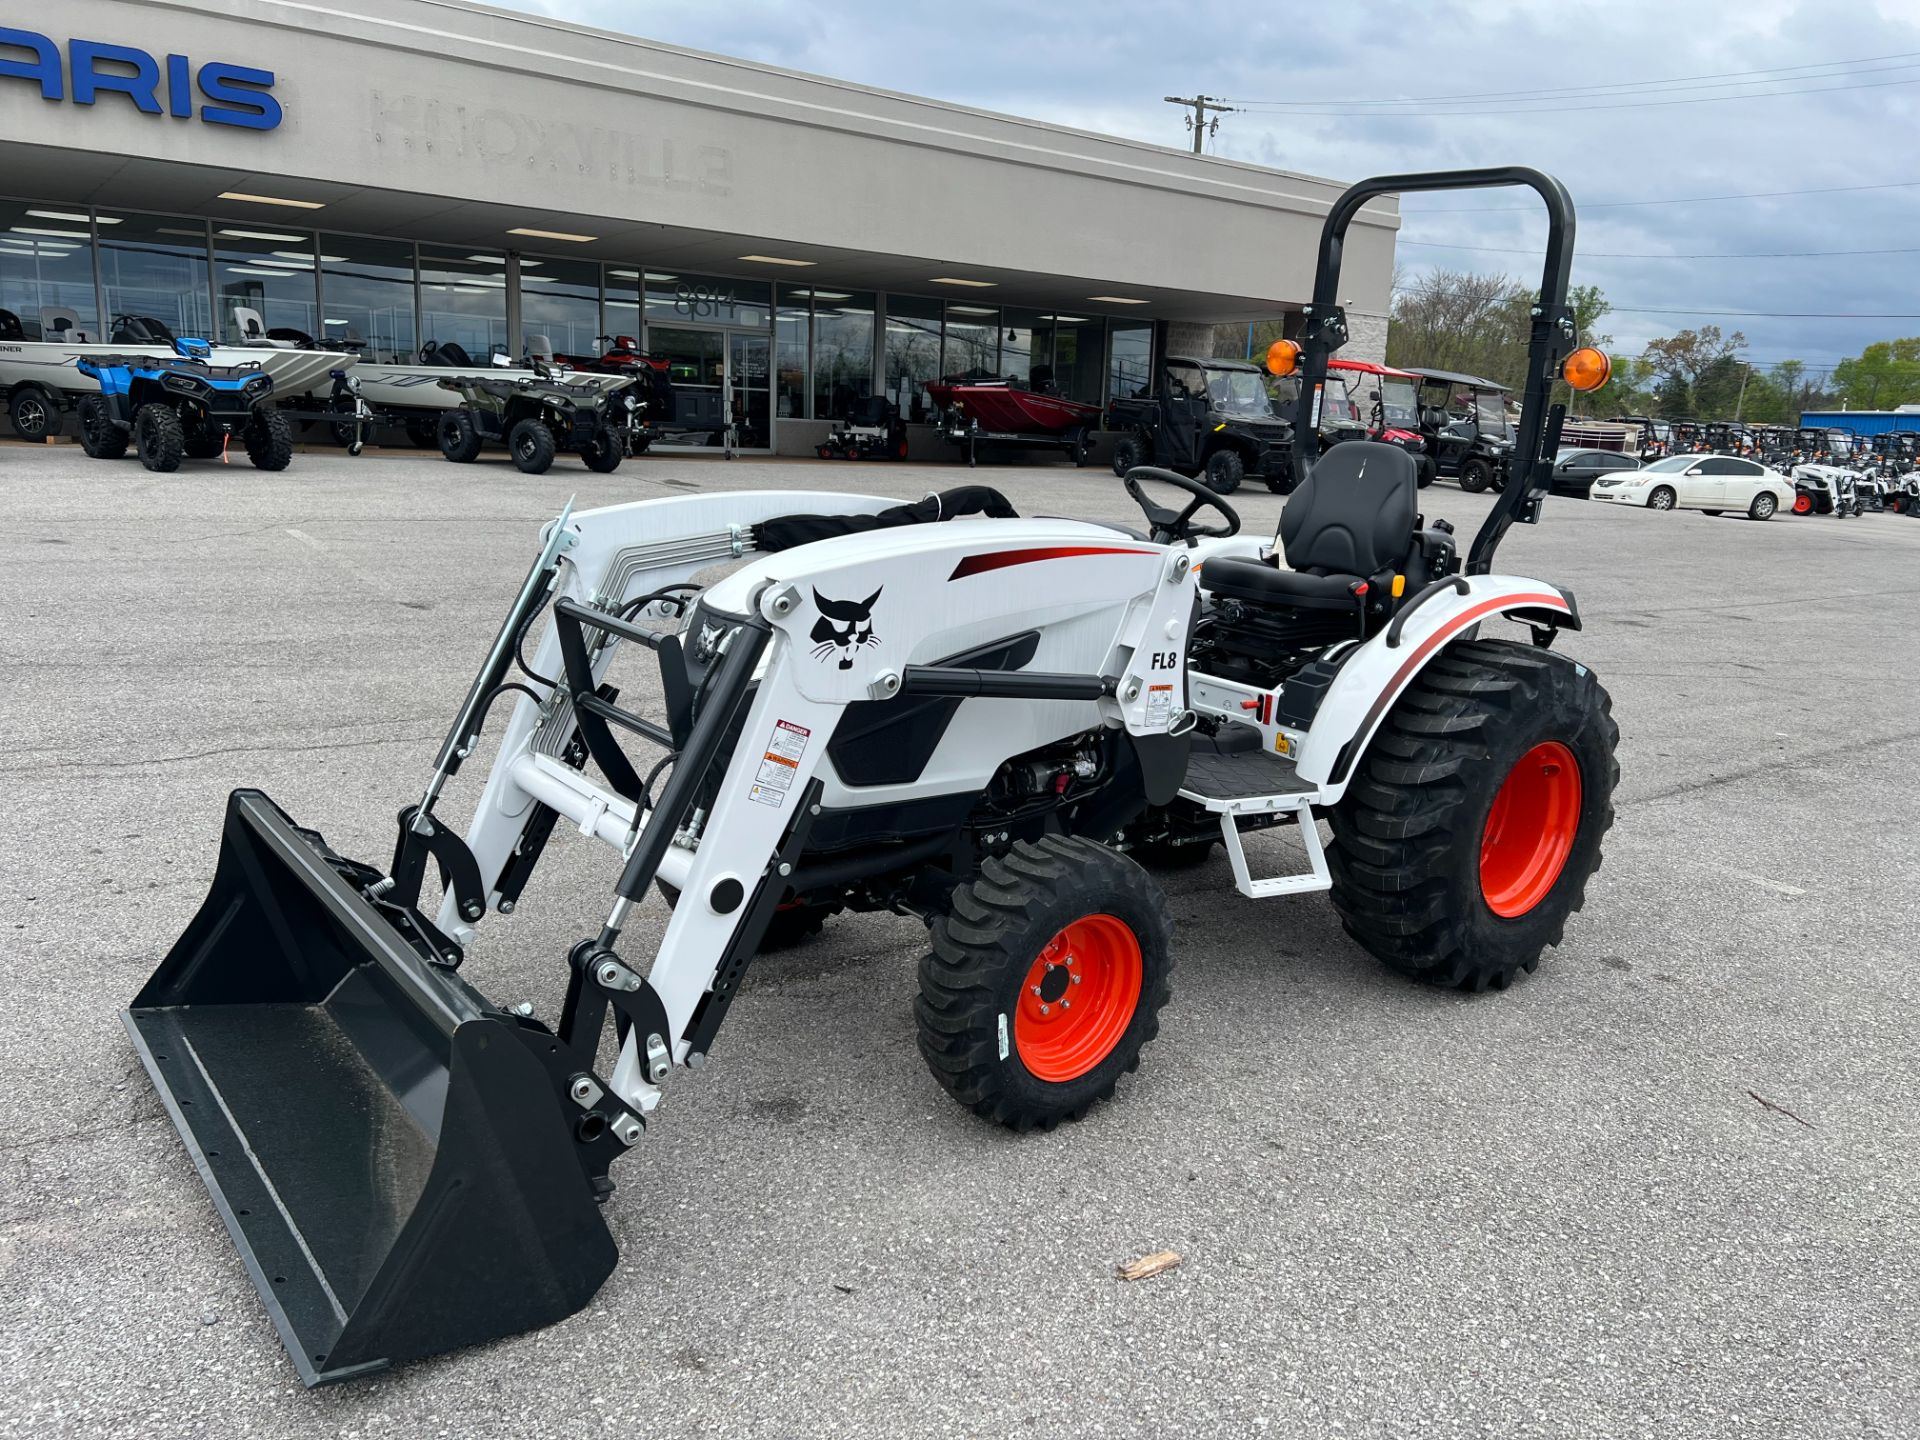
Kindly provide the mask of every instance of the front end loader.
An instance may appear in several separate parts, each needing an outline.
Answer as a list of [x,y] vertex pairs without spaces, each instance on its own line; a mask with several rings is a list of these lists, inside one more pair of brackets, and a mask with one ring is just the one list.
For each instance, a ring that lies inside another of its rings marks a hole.
[[[1493,552],[1509,525],[1539,518],[1561,414],[1545,406],[1554,376],[1585,379],[1565,297],[1573,212],[1557,181],[1520,170],[1395,177],[1356,186],[1329,214],[1305,345],[1269,359],[1302,375],[1294,492],[1274,542],[1244,536],[1227,501],[1195,479],[1145,468],[1125,477],[1147,527],[1017,515],[996,491],[970,486],[910,504],[851,494],[735,491],[564,512],[550,524],[382,867],[343,857],[255,789],[233,792],[210,895],[125,1016],[128,1029],[305,1383],[322,1384],[554,1321],[585,1306],[614,1268],[616,1251],[601,1215],[613,1162],[639,1145],[674,1073],[704,1065],[755,954],[842,911],[909,911],[930,926],[913,1018],[933,1079],[976,1114],[1022,1131],[1079,1119],[1137,1066],[1171,992],[1172,919],[1150,869],[1225,844],[1238,891],[1253,898],[1329,889],[1350,934],[1388,964],[1436,984],[1495,989],[1534,966],[1581,902],[1612,812],[1614,730],[1597,680],[1550,647],[1580,622],[1571,595],[1545,582],[1492,574]],[[1327,358],[1346,337],[1336,293],[1344,228],[1368,199],[1391,190],[1529,184],[1548,201],[1551,231],[1514,476],[1466,556],[1413,512],[1418,467],[1402,448],[1360,440],[1312,454]],[[512,915],[559,825],[619,853],[622,870],[598,922],[564,953],[565,1001],[552,1016],[487,998],[460,974],[490,915]],[[1241,832],[1297,822],[1311,863],[1305,875],[1253,878]],[[436,812],[499,707],[495,756],[464,835]],[[666,905],[658,945],[637,944],[632,921],[641,904]],[[1488,637],[1503,618],[1524,626],[1524,646]]]

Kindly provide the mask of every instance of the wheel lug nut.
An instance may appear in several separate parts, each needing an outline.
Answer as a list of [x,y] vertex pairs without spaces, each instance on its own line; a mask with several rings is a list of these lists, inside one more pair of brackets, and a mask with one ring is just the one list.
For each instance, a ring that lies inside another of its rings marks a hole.
[[1040,1007],[1040,1011],[1043,1016],[1050,1015],[1050,1006],[1043,1003]]
[[1082,977],[1077,974],[1072,974],[1070,977],[1070,983],[1075,984],[1081,983]]
[[1063,998],[1060,1002],[1061,1007],[1063,1010],[1070,1009],[1070,1001]]
[[1042,994],[1042,990],[1039,985],[1031,986],[1031,993],[1037,997]]

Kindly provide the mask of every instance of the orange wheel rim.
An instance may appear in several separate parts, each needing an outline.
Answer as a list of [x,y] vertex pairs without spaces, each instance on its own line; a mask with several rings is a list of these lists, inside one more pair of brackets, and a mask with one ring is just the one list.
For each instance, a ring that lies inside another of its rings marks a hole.
[[1094,914],[1072,922],[1047,943],[1026,974],[1014,1013],[1014,1039],[1022,1064],[1039,1080],[1056,1083],[1074,1080],[1094,1069],[1112,1053],[1128,1029],[1138,1006],[1143,980],[1143,957],[1137,936],[1125,922],[1110,914]]
[[1497,916],[1511,919],[1527,914],[1545,899],[1561,875],[1578,833],[1583,789],[1578,763],[1569,747],[1552,740],[1535,746],[1516,762],[1497,793],[1483,832],[1480,859],[1480,878],[1485,903]]
[[1804,496],[1800,496],[1795,499],[1793,509],[1798,513],[1804,514],[1810,511],[1812,507],[1810,498]]

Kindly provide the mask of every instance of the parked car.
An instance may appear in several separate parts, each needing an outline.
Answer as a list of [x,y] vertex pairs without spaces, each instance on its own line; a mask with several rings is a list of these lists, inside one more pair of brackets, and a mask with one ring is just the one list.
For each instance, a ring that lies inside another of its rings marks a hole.
[[1639,470],[1641,462],[1635,455],[1614,451],[1595,449],[1562,449],[1557,456],[1551,478],[1552,493],[1588,498],[1592,487],[1601,476]]
[[1674,455],[1653,462],[1636,471],[1601,476],[1594,485],[1588,498],[1616,504],[1637,505],[1659,510],[1693,509],[1712,514],[1736,510],[1753,519],[1766,520],[1794,503],[1796,491],[1792,480],[1755,461],[1735,456],[1696,455]]

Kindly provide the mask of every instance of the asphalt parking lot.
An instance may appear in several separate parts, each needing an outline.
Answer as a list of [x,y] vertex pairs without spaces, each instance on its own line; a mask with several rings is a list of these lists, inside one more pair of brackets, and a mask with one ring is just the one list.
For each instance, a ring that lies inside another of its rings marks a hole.
[[[1565,642],[1611,688],[1621,729],[1619,814],[1585,910],[1534,976],[1502,995],[1435,994],[1388,975],[1341,933],[1324,896],[1244,902],[1222,858],[1166,881],[1179,927],[1174,999],[1140,1072],[1082,1125],[1016,1138],[949,1103],[915,1052],[910,1002],[923,933],[911,919],[843,917],[812,945],[759,961],[707,1068],[680,1074],[608,1209],[623,1261],[590,1309],[557,1326],[328,1391],[304,1392],[123,1032],[117,1015],[200,904],[228,790],[254,784],[345,852],[385,863],[395,809],[412,797],[527,564],[539,525],[573,493],[584,506],[718,488],[821,487],[900,494],[982,480],[1028,511],[1130,519],[1133,507],[1105,469],[856,465],[647,457],[603,478],[565,459],[544,478],[402,454],[303,453],[283,476],[192,463],[177,475],[0,445],[0,621],[3,625],[0,1082],[11,1109],[0,1161],[0,1425],[7,1435],[1474,1436],[1912,1435],[1920,1431],[1920,1095],[1915,1076],[1920,853],[1912,786],[1920,677],[1920,523],[1893,516],[1748,521],[1550,501],[1545,523],[1510,537],[1500,567],[1572,587],[1588,628]],[[565,948],[602,918],[614,857],[576,838],[551,850],[516,916],[491,920],[465,971],[490,995],[558,1008]],[[1488,504],[1442,484],[1424,502],[1469,534]],[[1185,1257],[1170,1274],[1125,1285],[1114,1265],[1165,1247]],[[1242,490],[1247,528],[1271,533],[1280,498]],[[476,769],[449,794],[450,818],[478,791]]]

